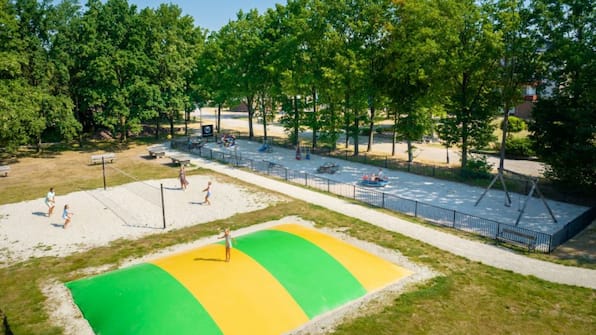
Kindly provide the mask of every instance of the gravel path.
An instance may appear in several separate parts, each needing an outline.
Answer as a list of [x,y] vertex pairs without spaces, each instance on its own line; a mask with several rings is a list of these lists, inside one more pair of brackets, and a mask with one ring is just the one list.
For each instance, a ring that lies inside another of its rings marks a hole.
[[325,207],[329,209],[381,227],[387,230],[403,234],[465,258],[499,268],[508,270],[525,275],[531,275],[549,281],[564,284],[586,287],[596,289],[596,270],[572,267],[533,259],[515,253],[510,250],[465,239],[406,221],[380,212],[376,210],[317,192],[312,191],[229,166],[193,157],[193,163],[212,170],[259,186],[266,189],[277,191],[302,200]]

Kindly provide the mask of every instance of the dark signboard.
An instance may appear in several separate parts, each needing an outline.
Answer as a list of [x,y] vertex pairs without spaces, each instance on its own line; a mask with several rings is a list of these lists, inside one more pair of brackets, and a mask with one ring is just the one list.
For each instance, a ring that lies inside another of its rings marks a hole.
[[214,136],[213,125],[202,125],[201,128],[202,133],[202,137],[210,137]]

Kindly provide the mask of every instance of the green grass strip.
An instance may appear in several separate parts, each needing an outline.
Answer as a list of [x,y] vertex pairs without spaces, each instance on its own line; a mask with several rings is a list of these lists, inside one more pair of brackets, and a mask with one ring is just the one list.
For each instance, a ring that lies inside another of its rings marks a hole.
[[308,317],[312,318],[362,296],[366,294],[366,290],[348,270],[330,255],[314,244],[293,234],[271,230],[265,230],[237,238],[236,248],[247,254],[258,262],[272,274],[286,289],[304,311]]
[[65,284],[71,291],[75,301],[92,327],[95,333],[108,335],[135,334],[149,335],[154,334],[221,334],[221,331],[200,303],[176,280],[168,273],[154,265],[145,263],[92,277],[71,282]]

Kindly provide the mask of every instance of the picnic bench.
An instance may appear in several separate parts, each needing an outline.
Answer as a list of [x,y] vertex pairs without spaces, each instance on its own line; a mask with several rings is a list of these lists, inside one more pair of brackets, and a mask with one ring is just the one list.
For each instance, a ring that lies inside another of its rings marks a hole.
[[153,157],[154,158],[161,158],[165,156],[165,152],[163,149],[157,148],[149,148],[148,150],[149,156]]
[[6,165],[0,165],[0,174],[1,174],[5,177],[7,177],[10,170],[10,166]]
[[499,241],[526,248],[530,251],[535,250],[536,244],[536,235],[527,234],[513,229],[504,228],[498,233],[496,240]]
[[106,163],[113,163],[116,159],[116,155],[113,153],[104,153],[106,154],[92,155],[90,160],[91,164],[95,164],[102,163],[102,161]]
[[173,156],[169,157],[172,161],[172,163],[181,165],[190,165],[190,159],[185,157]]

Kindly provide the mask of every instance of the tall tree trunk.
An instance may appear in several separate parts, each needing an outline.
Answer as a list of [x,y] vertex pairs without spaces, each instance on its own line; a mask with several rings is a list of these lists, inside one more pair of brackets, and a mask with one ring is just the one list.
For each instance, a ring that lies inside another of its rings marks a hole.
[[254,112],[253,106],[254,98],[253,96],[248,97],[247,95],[248,118],[249,128],[249,139],[252,140],[254,136],[253,120]]
[[185,112],[184,110],[185,115],[184,122],[185,132],[185,136],[188,136],[188,123],[190,115],[190,111],[189,110],[185,108]]
[[500,151],[499,171],[502,171],[504,168],[505,152],[506,140],[508,129],[508,122],[509,114],[508,110],[509,108],[509,104],[505,102],[504,111],[503,126],[502,133],[502,137]]
[[173,139],[175,134],[174,127],[174,118],[172,117],[168,117],[170,129],[170,134]]
[[338,132],[337,128],[336,115],[335,105],[332,103],[330,103],[329,106],[331,122],[331,133],[333,142],[331,144],[331,148],[334,152],[337,148],[337,137],[336,137]]
[[266,143],[267,137],[267,116],[265,99],[264,95],[261,95],[261,107],[263,122],[263,135],[264,133],[263,139],[264,143]]
[[222,104],[220,103],[218,103],[217,113],[216,120],[216,130],[219,134],[220,131],[221,123],[221,112]]
[[407,139],[407,146],[408,162],[411,163],[413,162],[413,150],[412,141],[409,139]]
[[372,151],[372,147],[374,138],[374,122],[376,111],[375,107],[374,102],[371,104],[370,113],[369,136],[368,137],[367,152],[368,152]]
[[394,113],[394,121],[392,129],[392,156],[394,156],[396,155],[396,151],[397,133],[397,126],[398,118],[397,109]]
[[462,76],[461,92],[461,96],[462,120],[462,143],[461,166],[463,170],[467,165],[468,139],[468,122],[471,111],[466,107],[468,103],[467,98],[467,92],[468,80],[470,76],[464,72]]
[[359,128],[359,124],[360,118],[358,114],[355,115],[354,126],[355,129],[354,134],[354,156],[358,156],[359,154],[359,134],[360,136]]
[[313,119],[312,140],[312,146],[313,150],[316,147],[317,143],[318,123],[317,101],[317,96],[315,87],[312,89],[313,105]]
[[351,136],[350,127],[349,116],[346,115],[345,118],[345,148],[348,149],[350,141],[349,141]]
[[120,127],[121,131],[120,138],[120,142],[122,143],[126,142],[127,138],[127,134],[126,119],[125,117],[121,117],[120,120]]
[[346,94],[345,101],[346,101],[345,106],[344,114],[345,118],[345,138],[346,136],[345,143],[345,148],[348,149],[349,147],[349,140],[352,135],[350,130],[349,103],[349,94]]
[[293,145],[298,146],[300,142],[299,139],[299,134],[300,116],[299,112],[298,99],[296,95],[295,94],[293,98],[294,102],[294,118],[293,127],[294,141]]
[[313,124],[312,131],[312,148],[314,149],[317,145],[317,134],[319,131],[319,116],[317,112],[317,91],[313,86],[312,93],[312,113],[313,121],[312,119]]

